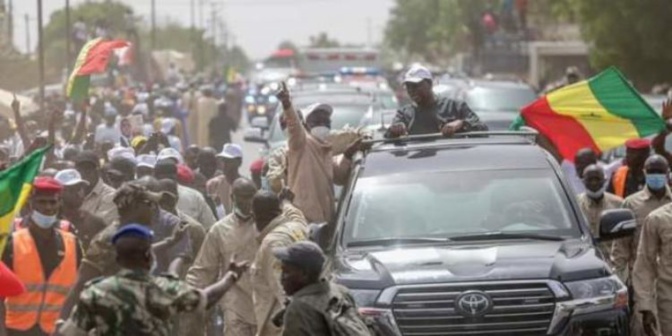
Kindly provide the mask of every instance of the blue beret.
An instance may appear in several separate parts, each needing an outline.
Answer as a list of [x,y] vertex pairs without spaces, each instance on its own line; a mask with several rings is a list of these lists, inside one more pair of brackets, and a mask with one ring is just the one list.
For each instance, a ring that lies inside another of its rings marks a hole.
[[119,238],[131,236],[151,241],[154,235],[153,231],[147,227],[143,225],[137,224],[129,224],[123,226],[116,232],[112,238],[112,242],[114,245]]

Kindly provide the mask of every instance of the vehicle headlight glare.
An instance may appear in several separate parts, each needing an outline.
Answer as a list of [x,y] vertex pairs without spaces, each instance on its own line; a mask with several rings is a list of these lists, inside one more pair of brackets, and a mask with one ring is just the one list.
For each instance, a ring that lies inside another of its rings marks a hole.
[[615,276],[611,276],[609,277],[571,282],[565,283],[571,294],[574,299],[586,299],[599,297],[612,296],[625,289],[625,287],[621,281]]

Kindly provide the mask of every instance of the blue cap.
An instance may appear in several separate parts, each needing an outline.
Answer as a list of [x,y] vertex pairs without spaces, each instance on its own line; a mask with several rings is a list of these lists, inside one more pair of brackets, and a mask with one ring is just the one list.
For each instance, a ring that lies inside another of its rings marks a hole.
[[112,244],[115,244],[117,240],[124,237],[131,236],[139,238],[146,240],[152,240],[154,235],[153,231],[143,225],[137,224],[130,224],[126,225],[117,230],[117,231],[112,238]]

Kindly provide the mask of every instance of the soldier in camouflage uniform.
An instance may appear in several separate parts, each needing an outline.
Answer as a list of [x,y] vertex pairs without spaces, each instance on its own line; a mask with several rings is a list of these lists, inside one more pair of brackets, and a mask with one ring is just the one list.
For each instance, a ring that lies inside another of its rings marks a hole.
[[292,296],[284,314],[284,325],[283,336],[338,336],[342,335],[355,336],[367,336],[371,335],[366,323],[358,313],[354,300],[345,287],[329,282],[320,278],[326,258],[317,244],[309,241],[301,241],[286,247],[275,248],[272,253],[282,264],[282,285],[286,294]]
[[232,262],[223,278],[211,286],[201,290],[190,286],[172,275],[151,276],[149,272],[152,262],[152,231],[143,225],[130,224],[119,229],[112,239],[117,255],[117,261],[121,269],[115,276],[97,279],[87,283],[71,316],[59,331],[64,335],[150,335],[157,336],[170,335],[172,328],[171,318],[182,312],[202,311],[216,304],[247,268],[247,262],[238,263]]

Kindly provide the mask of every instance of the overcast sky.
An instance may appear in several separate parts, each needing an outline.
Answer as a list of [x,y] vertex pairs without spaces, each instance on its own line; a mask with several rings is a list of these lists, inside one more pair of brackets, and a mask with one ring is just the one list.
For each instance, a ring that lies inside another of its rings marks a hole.
[[[286,39],[294,41],[300,45],[308,44],[308,37],[322,31],[342,42],[365,44],[369,38],[368,27],[371,26],[371,37],[373,44],[382,40],[382,32],[394,0],[194,0],[198,7],[199,2],[203,3],[204,22],[208,22],[213,8],[210,4],[215,4],[221,17],[227,24],[235,38],[236,43],[242,46],[252,58],[263,58],[273,51],[280,42]],[[15,20],[14,33],[15,44],[21,51],[25,50],[26,41],[24,17],[26,13],[31,17],[30,27],[31,41],[33,51],[37,42],[36,26],[37,0],[13,0]],[[191,0],[156,0],[157,21],[162,22],[169,20],[178,21],[187,25],[191,23],[190,8]],[[148,25],[151,11],[151,0],[121,0],[133,7],[136,13],[143,16]],[[66,0],[43,0],[45,26],[52,12],[64,6]],[[72,6],[87,0],[70,0]],[[199,22],[199,12],[197,8],[195,21]]]

